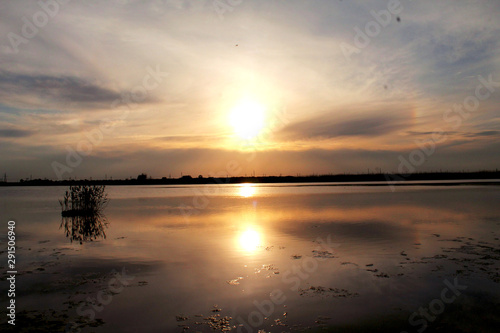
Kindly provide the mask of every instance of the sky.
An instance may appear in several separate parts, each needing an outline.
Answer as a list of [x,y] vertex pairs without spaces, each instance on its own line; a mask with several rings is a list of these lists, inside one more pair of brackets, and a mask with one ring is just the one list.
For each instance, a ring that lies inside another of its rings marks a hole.
[[500,2],[496,0],[389,1],[323,0],[308,1],[288,0],[109,0],[55,0],[25,1],[0,1],[0,172],[13,182],[23,178],[74,179],[134,178],[142,172],[154,177],[204,176],[279,175],[379,172],[418,172],[438,170],[493,170],[500,167]]

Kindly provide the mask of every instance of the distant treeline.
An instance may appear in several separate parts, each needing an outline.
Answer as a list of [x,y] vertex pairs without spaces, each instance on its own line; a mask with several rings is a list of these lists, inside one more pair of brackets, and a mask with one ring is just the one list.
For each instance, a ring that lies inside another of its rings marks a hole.
[[62,180],[58,181],[43,179],[23,180],[19,182],[0,182],[0,186],[63,186],[86,185],[163,185],[208,184],[227,184],[250,183],[294,183],[341,182],[385,182],[389,183],[393,182],[416,181],[425,181],[470,180],[500,180],[500,171],[459,172],[431,172],[407,174],[385,174],[381,173],[359,174],[314,175],[306,176],[274,176],[224,177],[220,178],[197,176],[199,177],[192,177],[188,175],[178,178],[167,178],[155,179],[149,178],[144,174],[139,175],[136,179],[131,179],[121,180],[117,179],[109,180],[93,180],[89,179],[79,180]]

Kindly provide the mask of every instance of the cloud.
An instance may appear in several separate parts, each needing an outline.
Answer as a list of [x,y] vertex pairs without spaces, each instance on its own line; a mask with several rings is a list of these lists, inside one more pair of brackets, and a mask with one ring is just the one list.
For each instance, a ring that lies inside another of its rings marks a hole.
[[160,140],[166,142],[201,142],[205,141],[208,142],[212,142],[216,140],[220,140],[226,138],[226,136],[224,135],[187,135],[183,136],[177,135],[179,136],[169,136],[155,137],[154,140]]
[[440,134],[445,135],[453,135],[457,133],[456,131],[448,131],[444,132],[436,131],[409,131],[405,132],[409,135],[414,136],[424,136]]
[[[228,134],[227,114],[242,95],[248,94],[264,104],[286,109],[288,125],[276,130],[268,147],[279,147],[286,152],[272,151],[260,155],[263,172],[270,173],[366,170],[365,166],[389,168],[398,163],[398,153],[414,145],[411,140],[432,134],[437,127],[447,131],[456,154],[449,157],[440,150],[427,165],[436,168],[467,163],[470,168],[493,163],[485,158],[473,159],[458,152],[472,147],[492,156],[499,150],[487,145],[497,141],[495,120],[498,116],[498,91],[489,99],[481,102],[481,110],[463,122],[463,127],[453,132],[443,120],[443,112],[473,93],[479,75],[493,75],[493,81],[500,81],[498,44],[500,3],[496,0],[445,0],[437,2],[402,1],[401,23],[394,19],[348,62],[339,47],[342,42],[353,44],[357,27],[363,30],[367,23],[374,20],[371,12],[387,9],[387,0],[360,1],[269,1],[265,0],[245,1],[225,12],[222,21],[214,10],[212,1],[180,0],[109,0],[71,1],[60,8],[60,12],[27,43],[20,45],[18,54],[3,54],[0,60],[0,120],[1,136],[10,140],[0,140],[0,153],[10,159],[2,161],[3,171],[29,174],[34,165],[51,176],[50,164],[55,157],[64,161],[64,145],[75,147],[86,132],[98,127],[102,119],[111,119],[117,126],[75,172],[78,176],[92,175],[134,176],[154,165],[162,176],[161,168],[202,174],[222,167],[235,154],[206,150],[224,146],[223,137]],[[168,72],[168,78],[125,118],[109,107],[113,101],[142,83],[148,66]],[[24,17],[31,18],[40,8],[37,2],[19,0],[5,3],[0,12],[0,47],[9,45],[8,32],[21,33]],[[329,151],[332,146],[353,149],[349,152]],[[296,154],[285,149],[309,149]],[[158,147],[174,149],[167,152],[154,151]],[[119,164],[111,156],[120,156]],[[196,147],[201,150],[182,149]],[[100,154],[99,149],[110,153]]]
[[[82,163],[69,173],[65,173],[64,177],[80,178],[91,177],[95,179],[103,178],[105,173],[114,178],[134,177],[143,172],[154,177],[172,176],[179,177],[181,173],[196,176],[200,174],[206,176],[215,174],[224,176],[228,174],[228,163],[232,163],[231,170],[241,168],[239,175],[252,174],[282,175],[344,173],[352,173],[372,171],[380,169],[384,172],[397,172],[399,162],[398,156],[408,157],[412,150],[389,150],[343,149],[336,150],[314,149],[299,151],[278,150],[249,153],[219,149],[158,149],[133,146],[131,147],[117,147],[104,151],[96,151],[82,159]],[[66,163],[67,152],[62,148],[57,152],[54,147],[42,146],[27,147],[10,143],[3,144],[0,139],[0,148],[9,159],[0,161],[0,170],[5,170],[12,179],[18,179],[32,173],[34,177],[57,178],[51,167],[53,161]],[[464,169],[475,170],[487,169],[494,170],[500,164],[500,144],[490,144],[486,148],[473,146],[465,147],[439,146],[434,154],[428,158],[424,164],[418,167],[418,171],[446,170],[455,171]],[[36,170],[33,169],[33,164],[37,166]]]
[[280,138],[287,140],[310,139],[319,139],[341,137],[377,137],[389,134],[395,131],[401,130],[410,126],[410,119],[402,117],[401,114],[397,115],[394,114],[388,115],[386,110],[382,112],[372,113],[365,115],[355,115],[350,119],[345,116],[341,119],[333,113],[294,123],[283,128],[277,135]]
[[29,95],[39,97],[44,100],[51,101],[89,104],[98,103],[109,103],[121,97],[119,93],[110,89],[106,88],[77,77],[65,75],[57,76],[38,74],[21,74],[2,70],[0,73],[0,89],[2,98],[8,99],[14,96],[24,96]]
[[[427,135],[431,135],[435,133],[436,132],[428,131],[408,131],[407,133],[410,135],[422,136]],[[449,134],[449,132],[446,133]]]
[[468,133],[463,136],[467,137],[480,137],[495,136],[500,134],[500,131],[490,130],[489,131],[485,131],[473,133]]
[[28,137],[34,134],[36,132],[26,130],[12,129],[0,129],[0,137],[3,138],[17,138]]

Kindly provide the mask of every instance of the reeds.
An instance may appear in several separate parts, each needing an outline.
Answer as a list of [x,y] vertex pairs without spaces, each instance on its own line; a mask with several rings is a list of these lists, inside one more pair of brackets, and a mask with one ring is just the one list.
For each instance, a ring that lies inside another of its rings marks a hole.
[[105,216],[102,212],[108,202],[107,195],[105,191],[105,186],[85,186],[71,186],[69,190],[65,192],[63,199],[59,200],[62,210],[61,214],[63,218],[61,224],[60,228],[64,227],[66,236],[72,241],[78,241],[81,243],[94,240],[101,237],[106,239],[105,229],[108,224]]
[[105,228],[107,227],[108,223],[105,216],[101,214],[96,215],[63,217],[61,223],[60,228],[64,228],[66,237],[70,238],[71,242],[76,241],[82,244],[83,242],[92,241],[97,239],[102,238],[106,239]]
[[69,190],[65,192],[65,195],[62,200],[59,200],[62,210],[62,216],[83,216],[96,214],[103,210],[108,202],[107,195],[105,191],[105,186],[96,185],[92,186],[83,185],[85,186],[71,186]]

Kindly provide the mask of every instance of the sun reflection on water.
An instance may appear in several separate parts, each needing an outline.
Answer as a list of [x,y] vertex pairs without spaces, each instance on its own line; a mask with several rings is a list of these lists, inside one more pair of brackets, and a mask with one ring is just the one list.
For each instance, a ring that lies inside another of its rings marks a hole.
[[246,251],[247,252],[253,252],[259,247],[261,243],[261,239],[260,235],[255,229],[251,229],[249,228],[240,234],[239,240],[239,244],[242,250]]
[[252,184],[242,184],[240,187],[239,191],[239,195],[243,197],[251,197],[255,195],[256,189],[254,185]]

